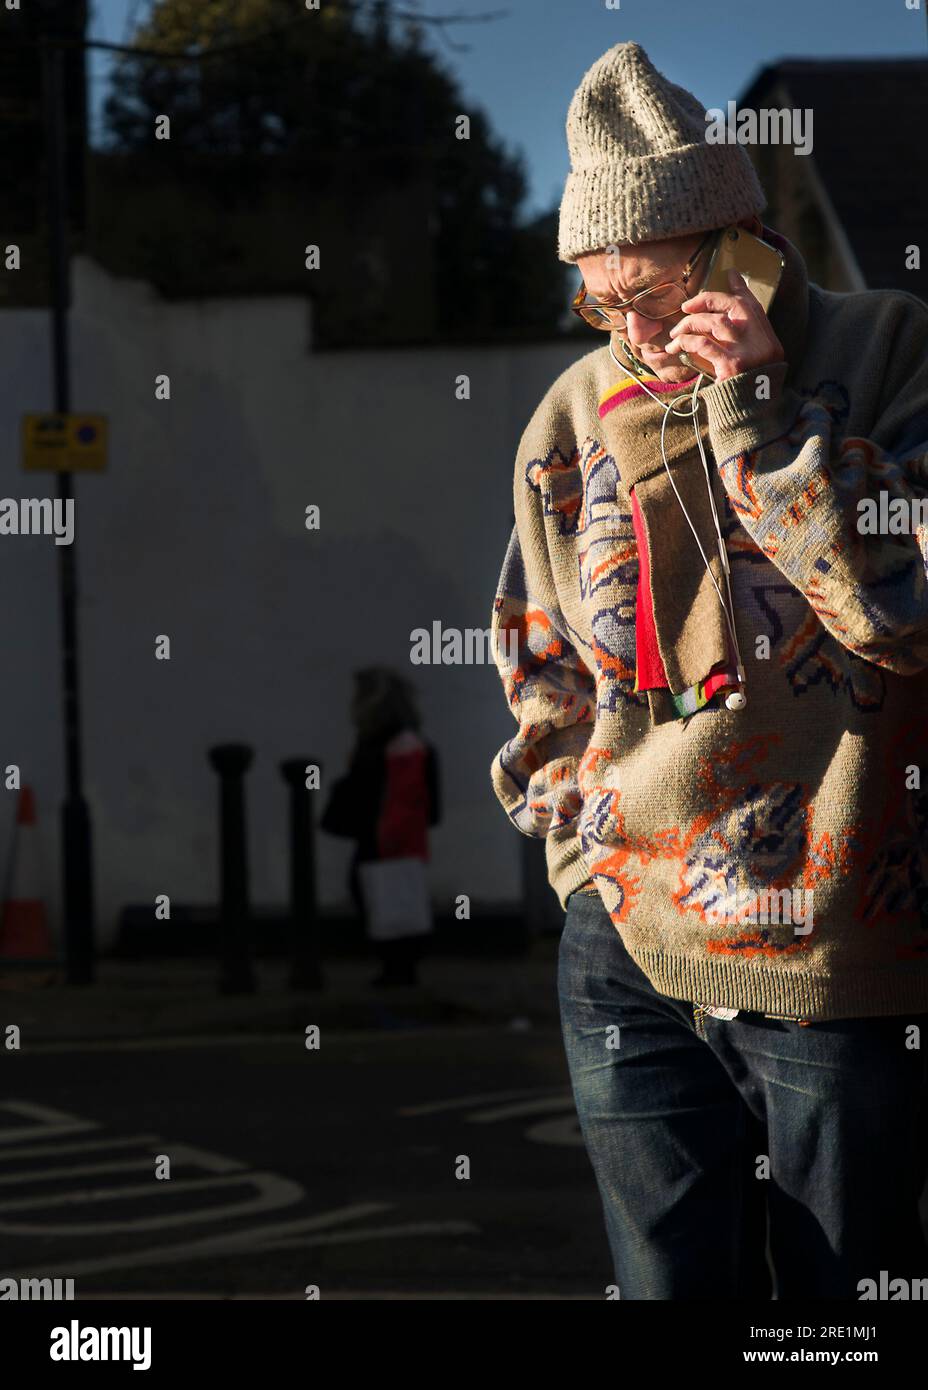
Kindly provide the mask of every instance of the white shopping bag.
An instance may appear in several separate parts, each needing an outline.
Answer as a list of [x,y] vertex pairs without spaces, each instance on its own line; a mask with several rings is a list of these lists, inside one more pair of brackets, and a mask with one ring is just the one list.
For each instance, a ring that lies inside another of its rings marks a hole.
[[369,938],[376,941],[390,940],[406,936],[425,935],[433,930],[433,922],[425,862],[418,858],[410,857],[360,863],[358,867]]

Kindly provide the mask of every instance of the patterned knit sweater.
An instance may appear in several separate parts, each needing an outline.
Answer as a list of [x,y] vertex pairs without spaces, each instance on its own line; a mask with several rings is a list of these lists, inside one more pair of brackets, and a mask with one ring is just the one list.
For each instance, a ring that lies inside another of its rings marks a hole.
[[[872,498],[882,517],[928,495],[928,308],[905,292],[831,293],[806,282],[807,320],[800,360],[764,367],[704,388],[716,501],[730,561],[733,603],[746,670],[747,708],[731,712],[717,699],[685,718],[654,724],[645,695],[635,691],[635,601],[639,562],[622,464],[603,447],[602,411],[626,383],[603,345],[571,365],[548,390],[522,436],[515,465],[515,522],[492,612],[496,659],[518,730],[493,759],[493,789],[517,829],[545,839],[550,881],[564,907],[571,891],[595,886],[632,957],[659,992],[681,999],[813,1020],[928,1010],[928,527],[871,536],[860,529],[858,501]],[[768,920],[762,903],[784,900],[782,890],[811,894],[811,924]],[[770,380],[770,399],[757,391],[760,372]]]

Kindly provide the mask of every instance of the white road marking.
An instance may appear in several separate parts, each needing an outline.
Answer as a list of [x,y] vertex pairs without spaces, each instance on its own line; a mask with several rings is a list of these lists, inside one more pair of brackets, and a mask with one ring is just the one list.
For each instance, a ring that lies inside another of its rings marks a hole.
[[584,1147],[584,1141],[576,1112],[559,1119],[542,1121],[524,1131],[524,1138],[531,1142],[571,1147]]
[[[134,1158],[109,1162],[43,1167],[0,1174],[0,1185],[11,1186],[134,1170],[151,1161],[155,1152],[169,1153],[173,1162],[198,1165],[211,1171],[212,1177],[158,1182],[153,1175],[143,1184],[79,1189],[0,1201],[0,1214],[75,1208],[145,1197],[157,1200],[179,1193],[198,1193],[247,1185],[259,1191],[253,1200],[124,1220],[55,1224],[0,1220],[0,1231],[16,1235],[100,1236],[108,1233],[158,1229],[182,1225],[200,1225],[295,1204],[307,1195],[300,1184],[272,1173],[251,1172],[242,1162],[194,1146],[168,1141],[154,1134],[110,1140],[103,1138],[63,1146],[35,1145],[26,1148],[10,1146],[1,1158],[11,1161],[28,1156],[48,1157],[127,1146],[141,1142],[159,1147]],[[359,1203],[310,1217],[197,1238],[178,1244],[55,1265],[62,1277],[219,1257],[225,1254],[251,1250],[275,1250],[346,1242],[434,1235],[479,1234],[479,1228],[466,1221],[408,1223],[333,1233],[328,1228],[391,1210],[391,1203]],[[94,1122],[26,1102],[10,1101],[4,1107],[13,1114],[39,1122],[6,1133],[29,1137],[99,1128]]]
[[[149,1134],[119,1139],[97,1139],[70,1144],[7,1148],[0,1161],[28,1157],[55,1157],[148,1144],[150,1153],[126,1160],[0,1174],[0,1185],[12,1186],[69,1177],[84,1177],[135,1170],[156,1152],[169,1153],[173,1161],[197,1163],[223,1176],[157,1182],[153,1176],[145,1183],[34,1196],[0,1202],[0,1214],[77,1207],[138,1198],[203,1192],[249,1184],[259,1194],[249,1201],[119,1221],[47,1225],[0,1220],[0,1231],[20,1235],[98,1236],[109,1233],[197,1225],[292,1205],[307,1195],[299,1184],[274,1174],[250,1172],[243,1163]],[[56,1260],[56,1273],[63,1278],[223,1257],[243,1252],[270,1252],[382,1240],[482,1234],[477,1224],[460,1220],[413,1222],[340,1230],[331,1228],[391,1210],[393,1203],[357,1203],[316,1216],[202,1236],[173,1244],[62,1263]],[[569,1092],[545,1086],[486,1092],[399,1109],[406,1118],[486,1106],[465,1118],[472,1123],[491,1123],[564,1109],[573,1105]],[[34,1123],[0,1131],[0,1144],[14,1146],[24,1139],[40,1139],[101,1128],[97,1123],[27,1102],[11,1102],[1,1108]],[[152,1050],[152,1046],[170,1048],[303,1042],[303,1034],[296,1031],[268,1038],[243,1035],[98,1043],[91,1050]],[[574,1120],[569,1116],[534,1126],[526,1136],[542,1142],[566,1143],[563,1127]],[[81,1048],[51,1044],[40,1050],[72,1052]],[[367,1030],[354,1035],[354,1041],[371,1041]],[[443,1030],[447,1033],[473,1034],[473,1028]],[[349,1035],[339,1034],[337,1041],[350,1041]],[[418,1028],[408,1036],[422,1037]],[[20,1278],[38,1277],[27,1271]]]
[[567,1092],[545,1099],[537,1099],[480,1111],[465,1117],[467,1122],[479,1124],[496,1122],[516,1118],[520,1118],[546,1112],[562,1112],[568,1109],[573,1109],[573,1100],[571,1094]]
[[0,1174],[0,1186],[30,1185],[37,1183],[54,1181],[68,1178],[85,1177],[108,1173],[125,1172],[139,1173],[146,1168],[153,1175],[153,1155],[141,1155],[126,1161],[95,1164],[76,1165],[61,1167],[32,1168],[12,1174]]
[[84,1190],[33,1198],[0,1202],[0,1213],[94,1204],[137,1197],[162,1198],[181,1192],[198,1192],[250,1185],[257,1188],[259,1195],[248,1201],[121,1221],[99,1221],[56,1226],[15,1223],[0,1220],[0,1230],[10,1234],[35,1234],[98,1235],[111,1232],[149,1230],[181,1225],[202,1224],[295,1204],[305,1196],[305,1190],[298,1184],[275,1174],[248,1171],[225,1177],[157,1182],[153,1179],[143,1184]]
[[[107,1052],[156,1051],[182,1049],[200,1050],[221,1047],[249,1045],[294,1045],[310,1059],[320,1054],[305,1050],[305,1035],[301,1027],[292,1032],[276,1033],[252,1031],[229,1034],[201,1034],[143,1038],[121,1038],[79,1039],[31,1043],[22,1047],[21,1056],[65,1054],[71,1055],[81,1052]],[[422,1027],[383,1030],[371,1028],[347,1030],[331,1028],[327,1033],[328,1045],[376,1041],[379,1048],[386,1042],[422,1039]],[[515,1036],[506,1024],[492,1023],[485,1025],[451,1025],[429,1028],[429,1038],[473,1037],[477,1033],[484,1035],[495,1034],[511,1039]],[[556,1034],[559,1030],[552,1024],[550,1030],[540,1026],[533,1028],[533,1040],[548,1030]]]
[[359,1230],[293,1237],[266,1242],[262,1241],[260,1246],[261,1252],[313,1247],[317,1246],[364,1242],[374,1239],[388,1239],[411,1236],[428,1235],[457,1235],[480,1234],[480,1228],[471,1221],[423,1221],[390,1226],[363,1228]]
[[[235,1253],[260,1251],[265,1240],[329,1228],[338,1224],[385,1212],[391,1209],[393,1204],[378,1202],[353,1204],[314,1216],[268,1226],[264,1225],[200,1238],[182,1243],[69,1262],[55,1261],[55,1272],[58,1277],[79,1277],[111,1271],[215,1258]],[[21,1278],[40,1277],[38,1271],[25,1271],[8,1277]]]
[[10,1101],[0,1102],[0,1112],[7,1111],[15,1115],[32,1119],[35,1123],[26,1126],[12,1127],[0,1126],[0,1145],[17,1143],[24,1138],[48,1138],[59,1135],[100,1129],[98,1122],[80,1119],[49,1107],[23,1101]]
[[[396,1113],[405,1117],[415,1117],[459,1109],[466,1109],[474,1105],[482,1105],[488,1102],[512,1100],[534,1096],[550,1096],[555,1088],[547,1086],[481,1093],[417,1105],[400,1107]],[[557,1095],[563,1094],[563,1088],[557,1088]]]
[[529,1117],[550,1112],[559,1117],[532,1125],[523,1131],[523,1137],[530,1142],[561,1146],[584,1147],[571,1089],[545,1087],[486,1093],[415,1106],[402,1107],[396,1112],[401,1116],[411,1118],[446,1111],[465,1109],[474,1104],[484,1105],[492,1100],[512,1103],[492,1105],[465,1116],[465,1123],[487,1124]]
[[198,1166],[214,1173],[239,1173],[247,1171],[248,1165],[235,1159],[229,1159],[189,1145],[161,1141],[162,1146],[128,1160],[104,1163],[71,1166],[30,1168],[20,1173],[0,1174],[0,1185],[30,1184],[43,1181],[52,1181],[68,1177],[81,1177],[114,1172],[147,1170],[152,1176],[152,1180],[159,1188],[169,1183],[176,1190],[176,1180],[154,1180],[154,1160],[156,1153],[168,1153],[173,1168],[182,1165]]
[[[153,1134],[141,1134],[120,1138],[104,1138],[67,1144],[57,1144],[49,1146],[38,1145],[26,1148],[17,1147],[14,1151],[7,1153],[0,1152],[0,1163],[14,1161],[23,1158],[56,1157],[62,1154],[71,1154],[130,1147],[143,1144],[156,1146],[162,1143],[159,1137]],[[156,1152],[164,1152],[159,1147]]]

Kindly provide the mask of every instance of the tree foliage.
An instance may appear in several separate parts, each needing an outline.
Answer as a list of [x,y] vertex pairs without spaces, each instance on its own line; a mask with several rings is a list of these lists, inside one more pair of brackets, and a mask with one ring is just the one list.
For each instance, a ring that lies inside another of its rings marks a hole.
[[[427,186],[438,335],[443,338],[538,335],[555,333],[563,300],[563,271],[541,233],[551,220],[525,225],[526,179],[521,159],[505,149],[482,112],[470,110],[454,82],[427,46],[421,23],[393,18],[387,0],[344,0],[309,12],[287,0],[157,0],[133,39],[138,50],[191,54],[190,61],[128,54],[117,63],[104,111],[108,149],[142,158],[156,154],[155,117],[170,114],[172,161],[220,159],[225,171],[234,159],[235,187],[224,189],[229,201],[258,198],[266,180],[281,174],[302,179],[314,199],[351,187],[344,209],[345,226],[361,224],[383,189]],[[470,115],[470,139],[455,139],[456,120],[462,114]]]

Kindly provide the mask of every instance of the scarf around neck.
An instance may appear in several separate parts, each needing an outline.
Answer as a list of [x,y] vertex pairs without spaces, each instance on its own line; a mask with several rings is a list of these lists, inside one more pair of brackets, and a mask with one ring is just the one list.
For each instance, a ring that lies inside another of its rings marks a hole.
[[[684,511],[688,513],[720,593],[727,598],[725,577],[708,492],[711,485],[717,512],[721,518],[724,492],[713,467],[706,476],[694,433],[697,427],[709,462],[712,458],[701,394],[716,383],[706,378],[699,384],[696,415],[690,417],[696,376],[679,383],[665,383],[647,371],[641,376],[649,391],[686,414],[668,414],[664,435],[667,469],[660,454],[664,406],[652,398],[634,376],[621,379],[602,396],[598,408],[607,446],[619,463],[621,477],[630,497],[639,564],[636,604],[636,690],[647,693],[653,723],[689,716],[737,684],[737,662],[724,610]],[[804,346],[808,313],[808,279],[803,259],[787,239],[765,227],[760,236],[785,254],[785,266],[769,316],[791,370],[797,368]],[[620,353],[621,341],[615,332],[611,335],[614,352]]]

